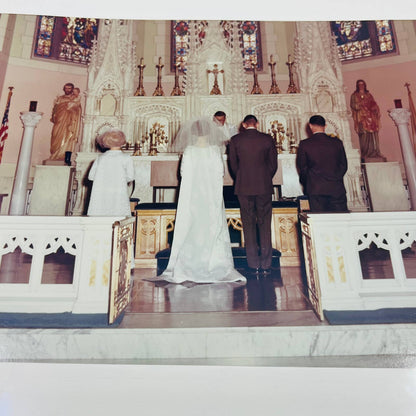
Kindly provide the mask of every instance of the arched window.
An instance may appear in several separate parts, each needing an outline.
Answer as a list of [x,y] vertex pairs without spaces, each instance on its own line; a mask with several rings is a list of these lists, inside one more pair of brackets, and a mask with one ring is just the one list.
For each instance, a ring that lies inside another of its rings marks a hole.
[[349,61],[362,58],[377,56],[381,56],[393,53],[397,53],[396,43],[393,28],[393,23],[389,20],[377,20],[373,21],[331,21],[331,30],[335,37],[338,48],[338,55],[342,61]]
[[35,36],[35,41],[33,53],[33,57],[62,61],[80,64],[88,64],[94,39],[96,38],[98,29],[98,20],[94,18],[66,17],[44,16],[38,16],[37,26]]
[[[258,70],[262,70],[263,66],[261,48],[260,25],[259,21],[238,21],[238,34],[242,48],[242,52],[245,70],[252,70],[251,62],[256,62]],[[190,21],[186,20],[175,20],[171,22],[171,69],[173,72],[177,63],[181,64],[180,69],[185,72],[190,39]],[[203,43],[205,36],[205,30],[209,23],[208,21],[197,21],[197,28],[198,42]],[[220,24],[223,32],[224,38],[228,41],[230,37],[229,25],[229,21],[221,21]]]

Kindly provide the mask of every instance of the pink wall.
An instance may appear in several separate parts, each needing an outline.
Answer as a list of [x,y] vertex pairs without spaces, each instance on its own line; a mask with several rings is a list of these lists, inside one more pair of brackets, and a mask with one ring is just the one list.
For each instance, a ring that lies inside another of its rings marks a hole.
[[[396,126],[388,114],[388,110],[394,108],[394,99],[401,99],[404,108],[409,108],[408,103],[408,96],[407,89],[403,86],[407,81],[411,84],[410,88],[414,102],[416,103],[416,62],[408,62],[391,65],[348,71],[348,64],[345,64],[343,73],[347,104],[349,106],[350,97],[354,90],[357,79],[363,79],[367,82],[367,87],[380,107],[381,115],[381,126],[379,134],[381,152],[387,157],[388,161],[401,161],[402,157],[399,138]],[[354,130],[353,126],[352,117],[350,120],[353,147],[359,148],[358,137]]]
[[9,114],[9,136],[5,144],[2,163],[17,163],[23,132],[23,125],[19,116],[21,111],[29,111],[29,101],[38,101],[37,111],[44,113],[35,131],[32,156],[32,165],[40,164],[49,157],[50,136],[53,124],[50,121],[53,102],[56,96],[63,94],[63,85],[67,82],[72,82],[84,92],[86,88],[87,73],[85,68],[85,74],[84,76],[52,71],[9,65],[7,69],[2,91],[0,105],[0,112],[2,118],[6,103],[9,85],[14,87]]
[[[2,116],[4,110],[9,86],[14,86],[14,88],[9,117],[9,137],[6,142],[2,162],[7,163],[17,163],[23,129],[19,116],[20,111],[28,111],[30,101],[38,101],[38,111],[45,113],[35,131],[32,159],[32,164],[40,164],[49,157],[50,136],[52,125],[50,118],[53,102],[56,96],[62,94],[62,87],[67,82],[72,82],[84,92],[86,88],[86,68],[85,75],[75,75],[62,72],[52,71],[9,65],[5,78],[0,103],[0,111]],[[344,85],[346,89],[346,100],[349,107],[350,94],[354,91],[356,80],[361,78],[365,80],[370,91],[380,106],[381,111],[380,148],[389,161],[402,161],[399,138],[396,127],[386,111],[394,107],[394,99],[402,99],[403,107],[408,108],[408,101],[407,90],[404,86],[405,82],[410,82],[414,100],[416,101],[416,62],[408,62],[371,68],[348,70],[348,63],[343,68]],[[352,143],[355,148],[359,148],[357,136],[353,128],[352,117],[350,120]],[[167,82],[163,84],[165,95],[169,95],[173,85]],[[285,82],[278,83],[283,93],[288,88]],[[146,86],[148,95],[153,92],[154,86]],[[270,86],[265,84],[261,86],[266,94]]]

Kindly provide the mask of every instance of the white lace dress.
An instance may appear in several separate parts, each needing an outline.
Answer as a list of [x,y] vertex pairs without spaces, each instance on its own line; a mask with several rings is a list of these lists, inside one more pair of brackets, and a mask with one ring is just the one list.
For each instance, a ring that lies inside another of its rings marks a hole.
[[182,178],[176,216],[173,242],[168,266],[159,278],[170,282],[179,283],[187,281],[202,283],[246,281],[245,277],[240,274],[234,267],[222,193],[223,185],[224,165],[221,148],[217,146],[209,146],[201,147],[196,145],[187,147],[184,152],[181,164],[181,174]]
[[93,183],[87,216],[131,216],[131,212],[128,185],[134,178],[134,168],[132,159],[130,155],[124,153],[120,150],[109,150],[98,157],[94,162],[90,170],[88,177]]

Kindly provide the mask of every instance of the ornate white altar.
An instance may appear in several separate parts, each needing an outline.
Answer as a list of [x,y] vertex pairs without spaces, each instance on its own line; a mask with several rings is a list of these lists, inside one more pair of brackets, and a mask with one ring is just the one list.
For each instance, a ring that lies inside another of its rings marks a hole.
[[[137,60],[132,36],[134,21],[112,20],[102,26],[94,49],[88,71],[88,87],[83,118],[83,130],[81,150],[76,159],[78,190],[74,215],[83,215],[87,196],[85,181],[86,173],[92,161],[96,156],[95,137],[110,127],[122,128],[131,144],[139,143],[156,121],[162,125],[168,140],[158,145],[158,151],[165,154],[156,156],[135,156],[136,184],[133,196],[138,197],[143,202],[149,202],[153,199],[150,184],[150,158],[172,157],[165,155],[182,122],[196,116],[205,115],[211,116],[218,110],[225,111],[228,122],[238,125],[246,114],[256,114],[260,123],[260,130],[268,132],[273,121],[278,121],[286,131],[292,133],[297,143],[306,136],[305,129],[307,121],[312,114],[320,113],[327,119],[327,132],[336,134],[343,140],[350,166],[345,177],[349,208],[355,211],[366,211],[366,206],[361,189],[361,170],[358,150],[352,148],[340,63],[328,22],[298,22],[295,43],[295,69],[301,93],[292,94],[249,94],[238,37],[235,24],[230,22],[230,39],[224,40],[217,20],[209,23],[203,43],[195,41],[197,37],[196,25],[191,30],[191,38],[186,75],[183,80],[184,96],[134,96],[135,87],[134,83]],[[283,167],[283,196],[294,197],[302,194],[294,163],[295,155],[290,153],[286,139],[279,157]],[[215,64],[221,72],[221,95],[210,95],[212,79],[207,71],[212,69]]]

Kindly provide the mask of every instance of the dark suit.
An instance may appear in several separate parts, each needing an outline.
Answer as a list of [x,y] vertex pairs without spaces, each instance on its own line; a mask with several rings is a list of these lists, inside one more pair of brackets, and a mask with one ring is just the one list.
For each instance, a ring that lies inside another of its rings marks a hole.
[[346,194],[343,178],[347,170],[347,160],[344,147],[342,141],[336,137],[331,137],[324,133],[315,133],[312,137],[301,141],[297,153],[296,163],[304,193],[308,196],[311,212],[348,212]]
[[[267,269],[271,267],[272,256],[271,233],[272,201],[273,185],[272,180],[277,168],[277,153],[275,144],[271,136],[260,132],[255,129],[248,129],[231,138],[229,146],[229,165],[234,178],[234,190],[239,199],[241,216],[243,227],[248,266],[252,268],[262,268]],[[256,225],[259,231],[260,255],[257,240]]]

